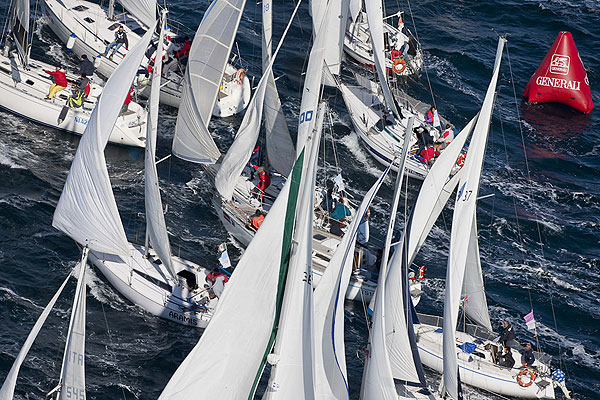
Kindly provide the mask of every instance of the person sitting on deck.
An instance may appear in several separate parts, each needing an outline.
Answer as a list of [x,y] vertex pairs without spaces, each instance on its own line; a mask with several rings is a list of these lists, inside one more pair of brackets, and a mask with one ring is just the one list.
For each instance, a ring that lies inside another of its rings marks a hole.
[[498,365],[502,367],[505,367],[510,369],[514,366],[515,362],[514,357],[513,359],[511,348],[509,347],[505,347],[504,349],[504,353],[499,357],[498,361]]
[[257,170],[259,181],[256,188],[258,188],[261,201],[263,200],[264,194],[267,188],[270,186],[271,180],[270,176],[266,170],[261,166],[253,166],[253,168]]
[[68,103],[69,107],[74,108],[78,108],[82,106],[84,101],[88,96],[90,92],[90,82],[88,78],[83,74],[80,79],[78,84],[73,93],[69,98]]
[[344,218],[340,218],[338,222],[333,222],[331,223],[330,232],[332,234],[341,237],[345,234],[344,233],[342,229],[345,225],[344,223],[345,219]]
[[445,127],[446,128],[442,134],[438,142],[442,144],[441,150],[442,149],[444,149],[454,140],[456,131],[455,133],[456,128],[452,127],[448,122]]
[[351,215],[350,209],[345,205],[344,197],[340,196],[338,204],[330,215],[330,218],[337,221],[341,218],[345,218]]
[[533,351],[530,344],[528,342],[525,346],[525,350],[521,357],[521,362],[523,366],[532,367],[535,361],[535,357],[533,353]]
[[114,34],[115,38],[114,41],[109,44],[102,55],[105,56],[109,53],[111,49],[113,49],[112,53],[107,57],[111,60],[116,52],[118,51],[120,47],[124,44],[127,51],[129,46],[127,35],[122,25],[120,25],[118,29]]
[[248,222],[246,226],[250,229],[257,231],[263,222],[265,217],[259,209],[256,209],[255,213],[250,217]]
[[439,150],[441,146],[441,143],[437,143],[432,146],[428,147],[424,149],[420,152],[420,156],[424,159],[425,163],[429,166],[433,165],[435,158],[439,156],[440,154]]
[[55,71],[44,70],[44,72],[52,76],[54,81],[54,82],[50,87],[49,94],[44,98],[47,100],[51,99],[59,92],[63,90],[67,87],[68,83],[65,72],[60,66],[57,66]]
[[386,126],[388,126],[392,125],[392,122],[387,120],[387,115],[384,113],[381,117],[379,121],[375,124],[376,128],[380,131],[383,131]]

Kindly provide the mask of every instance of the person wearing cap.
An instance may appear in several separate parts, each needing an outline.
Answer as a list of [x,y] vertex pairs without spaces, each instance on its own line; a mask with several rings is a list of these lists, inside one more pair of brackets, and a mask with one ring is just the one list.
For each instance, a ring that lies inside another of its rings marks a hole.
[[60,66],[57,66],[55,71],[44,70],[44,72],[52,76],[54,81],[54,82],[50,87],[49,94],[44,98],[47,100],[51,99],[59,92],[63,90],[67,87],[68,83],[65,72]]
[[84,75],[88,77],[92,76],[94,72],[94,67],[93,63],[89,60],[86,54],[83,54],[80,59],[79,72],[80,75]]
[[115,40],[109,44],[102,55],[106,56],[112,48],[113,49],[112,53],[108,56],[112,61],[112,58],[122,45],[124,44],[128,51],[128,40],[126,32],[125,33],[124,28],[121,24],[118,29],[115,33]]
[[535,361],[535,358],[531,346],[528,342],[525,346],[525,350],[523,354],[521,356],[521,362],[523,366],[532,367]]
[[257,170],[259,181],[257,185],[257,186],[260,192],[260,197],[261,201],[263,199],[265,190],[270,186],[271,180],[270,176],[266,170],[261,166],[253,166],[253,168]]
[[509,322],[509,321],[505,320],[504,322],[503,320],[503,330],[499,338],[498,342],[502,343],[505,347],[517,347],[516,338],[516,336],[513,328]]

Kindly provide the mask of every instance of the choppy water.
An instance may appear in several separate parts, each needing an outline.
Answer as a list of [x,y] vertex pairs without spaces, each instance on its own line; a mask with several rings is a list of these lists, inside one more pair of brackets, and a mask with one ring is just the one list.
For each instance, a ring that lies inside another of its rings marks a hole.
[[[498,33],[509,33],[508,51],[504,57],[498,100],[486,157],[481,194],[496,194],[481,201],[478,216],[482,259],[493,326],[508,317],[516,326],[519,339],[532,340],[521,321],[533,303],[543,350],[562,362],[568,377],[568,385],[580,399],[595,399],[600,391],[600,282],[599,239],[600,181],[598,177],[600,124],[597,109],[587,117],[560,107],[522,105],[519,95],[560,30],[571,30],[589,74],[595,104],[600,105],[600,64],[595,55],[600,45],[600,5],[599,1],[540,0],[422,1],[411,4],[425,54],[426,67],[440,112],[461,127],[477,112],[490,78]],[[51,227],[52,215],[79,139],[0,111],[0,380],[5,376],[38,314],[80,257],[74,242]],[[86,360],[87,394],[90,399],[156,398],[175,369],[196,342],[201,333],[146,314],[120,297],[102,277],[89,273],[88,316]],[[230,240],[209,204],[210,184],[200,169],[173,158],[159,165],[164,202],[168,203],[167,219],[174,252],[203,265],[215,264],[217,244]],[[23,367],[17,387],[17,398],[39,398],[56,385],[75,282],[69,283]],[[106,156],[119,208],[130,240],[143,240],[143,152],[109,145]],[[357,198],[372,184],[380,168],[359,144],[340,96],[328,90],[332,102],[333,138],[344,174]],[[311,33],[307,7],[303,6],[275,68],[284,108],[292,128],[297,115],[302,70]],[[426,295],[419,307],[422,312],[441,314],[451,213],[444,213],[417,261],[430,267]],[[352,398],[358,398],[362,365],[354,354],[366,344],[366,329],[360,305],[350,305],[347,312],[347,354]],[[258,76],[260,60],[260,12],[255,3],[247,4],[237,39],[250,75]],[[48,57],[75,67],[77,59],[63,52],[58,40],[47,27],[37,28],[34,56]],[[195,30],[208,1],[171,0],[171,15]],[[176,115],[173,109],[162,109],[157,155],[162,156],[169,152]],[[388,184],[373,207],[374,229],[381,236],[392,189]],[[219,145],[225,150],[241,117],[213,122]],[[280,34],[292,9],[292,2],[275,2],[275,38]],[[419,80],[409,80],[407,91],[425,101],[431,101],[424,73]],[[521,114],[529,171],[526,167],[516,110]],[[518,100],[515,106],[507,54],[508,52]],[[418,183],[410,182],[409,202],[416,198]],[[333,154],[328,150],[329,175],[334,172]],[[490,398],[484,393],[469,391],[471,398]],[[395,12],[398,3],[387,1],[388,13]],[[1,16],[6,15],[7,0],[0,5]],[[408,5],[402,1],[399,6],[408,11]],[[350,63],[345,69],[360,69]]]

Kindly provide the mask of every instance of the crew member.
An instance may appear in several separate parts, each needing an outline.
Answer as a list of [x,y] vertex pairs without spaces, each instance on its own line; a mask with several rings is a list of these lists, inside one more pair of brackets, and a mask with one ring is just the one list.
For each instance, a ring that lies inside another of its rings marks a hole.
[[83,54],[80,59],[79,72],[80,75],[84,75],[88,77],[92,76],[94,72],[94,67],[93,63],[89,60],[86,54]]
[[505,320],[504,322],[503,320],[503,331],[499,339],[499,342],[503,344],[503,346],[508,347],[516,347],[517,344],[516,339],[516,335],[515,335],[513,327],[510,325],[509,321]]
[[263,200],[265,190],[270,186],[271,180],[270,176],[266,170],[261,166],[260,167],[256,166],[252,167],[257,170],[259,181],[257,185],[257,186],[260,192],[260,198],[262,202],[262,198]]
[[255,214],[250,217],[248,222],[247,227],[254,230],[255,231],[257,231],[262,224],[265,218],[261,211],[258,208],[255,212]]
[[345,219],[340,217],[339,221],[333,222],[331,223],[330,232],[331,233],[337,236],[341,237],[345,234],[344,233],[342,229],[345,225],[344,223]]
[[504,353],[500,356],[498,360],[498,364],[499,366],[509,368],[509,369],[513,367],[515,363],[515,361],[512,355],[512,352],[510,347],[504,347]]
[[44,72],[52,76],[54,81],[50,88],[49,92],[45,99],[51,99],[59,92],[67,87],[68,83],[65,72],[61,68],[60,66],[57,66],[55,71],[44,70]]
[[131,102],[131,96],[133,91],[133,87],[130,87],[125,100],[121,109],[121,114],[126,113],[128,110],[129,105]]
[[90,92],[90,81],[85,75],[81,75],[79,82],[73,93],[70,97],[68,101],[69,107],[73,108],[77,108],[81,107],[84,101],[88,96]]
[[420,156],[424,159],[425,163],[429,166],[433,165],[435,158],[439,156],[440,154],[439,150],[441,146],[441,144],[440,143],[436,143],[432,146],[427,147],[420,152]]
[[523,366],[525,366],[532,367],[534,362],[535,362],[535,358],[530,344],[528,342],[525,347],[525,350],[521,357],[521,362]]
[[108,56],[111,61],[114,55],[119,49],[123,45],[125,45],[127,51],[128,49],[128,40],[126,32],[124,31],[124,27],[121,25],[115,33],[115,40],[108,45],[105,51],[102,55],[106,56],[112,48],[113,49],[112,53]]

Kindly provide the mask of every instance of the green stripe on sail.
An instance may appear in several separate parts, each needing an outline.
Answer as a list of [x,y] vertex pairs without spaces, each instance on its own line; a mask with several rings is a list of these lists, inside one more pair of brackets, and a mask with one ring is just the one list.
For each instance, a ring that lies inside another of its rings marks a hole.
[[248,400],[252,400],[257,386],[265,366],[267,358],[274,344],[277,334],[285,287],[291,252],[292,241],[292,237],[300,184],[303,172],[304,158],[305,150],[304,148],[295,163],[290,176],[291,184],[289,191],[288,201],[284,223],[284,229],[281,259],[278,282],[275,316],[270,338],[254,381]]

